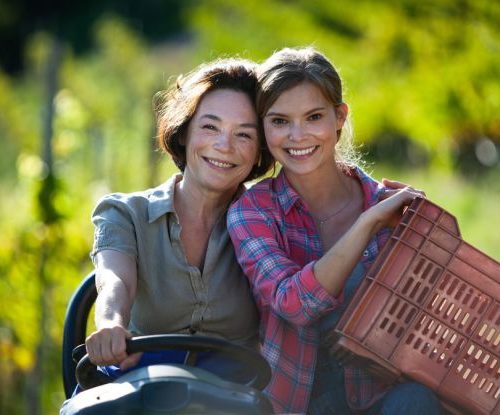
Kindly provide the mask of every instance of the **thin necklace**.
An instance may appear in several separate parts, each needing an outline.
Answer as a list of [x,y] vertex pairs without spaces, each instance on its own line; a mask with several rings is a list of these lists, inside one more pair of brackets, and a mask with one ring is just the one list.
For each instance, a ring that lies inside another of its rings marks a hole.
[[353,198],[352,197],[352,193],[351,188],[352,190],[352,185],[350,181],[349,182],[349,187],[348,191],[349,195],[349,198],[345,204],[335,211],[326,217],[322,219],[318,218],[314,216],[313,217],[318,223],[319,227],[321,227],[327,222],[334,217],[346,209],[351,203]]

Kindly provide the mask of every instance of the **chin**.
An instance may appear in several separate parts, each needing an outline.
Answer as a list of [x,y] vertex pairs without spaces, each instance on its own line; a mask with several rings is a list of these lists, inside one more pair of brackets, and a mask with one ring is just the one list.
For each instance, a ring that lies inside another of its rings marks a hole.
[[235,184],[235,182],[229,182],[215,181],[211,181],[209,182],[204,182],[203,187],[207,190],[208,190],[216,192],[223,193],[235,191],[239,184]]

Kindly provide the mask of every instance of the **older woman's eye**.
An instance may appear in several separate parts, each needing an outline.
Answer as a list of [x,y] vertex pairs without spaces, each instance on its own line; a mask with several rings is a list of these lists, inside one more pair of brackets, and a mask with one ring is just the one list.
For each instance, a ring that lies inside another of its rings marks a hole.
[[211,124],[203,124],[202,127],[202,129],[215,130],[217,130],[217,127],[215,125]]
[[244,138],[251,139],[253,139],[253,136],[249,133],[243,132],[239,132],[238,134],[237,132],[237,136]]
[[315,113],[309,116],[309,120],[314,121],[318,120],[322,118],[322,114],[320,113]]

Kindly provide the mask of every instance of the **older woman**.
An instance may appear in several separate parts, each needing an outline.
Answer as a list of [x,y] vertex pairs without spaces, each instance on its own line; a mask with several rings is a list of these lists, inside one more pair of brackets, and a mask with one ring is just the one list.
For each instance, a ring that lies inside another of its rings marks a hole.
[[156,188],[127,194],[118,193],[105,196],[97,205],[93,214],[95,229],[94,247],[91,256],[96,268],[97,298],[95,312],[96,331],[87,337],[86,346],[91,361],[98,365],[119,365],[123,371],[137,364],[141,356],[126,354],[125,340],[133,334],[192,333],[223,338],[244,345],[256,345],[258,316],[247,282],[235,258],[233,248],[226,229],[226,211],[233,198],[245,188],[241,184],[266,172],[272,164],[272,158],[266,149],[254,106],[256,79],[254,64],[246,60],[226,59],[202,65],[185,77],[178,79],[177,84],[160,96],[156,106],[159,146],[170,155],[181,172]]

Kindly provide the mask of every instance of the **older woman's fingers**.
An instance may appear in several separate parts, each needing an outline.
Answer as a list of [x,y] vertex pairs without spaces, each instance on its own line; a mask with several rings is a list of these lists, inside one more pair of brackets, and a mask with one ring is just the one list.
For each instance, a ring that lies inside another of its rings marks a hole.
[[130,336],[127,330],[118,326],[108,328],[104,328],[90,334],[86,339],[86,348],[92,363],[99,365],[106,365],[119,363],[127,357],[125,339]]
[[114,327],[113,330],[111,340],[111,353],[115,362],[119,362],[123,360],[127,357],[125,340],[128,336],[128,332],[120,327]]
[[99,344],[96,340],[94,335],[93,334],[88,337],[87,338],[85,343],[87,352],[92,363],[96,364],[100,364],[102,361],[102,357]]
[[122,371],[130,368],[136,366],[139,362],[142,355],[142,353],[133,353],[135,354],[128,355],[120,364],[120,368]]

